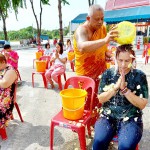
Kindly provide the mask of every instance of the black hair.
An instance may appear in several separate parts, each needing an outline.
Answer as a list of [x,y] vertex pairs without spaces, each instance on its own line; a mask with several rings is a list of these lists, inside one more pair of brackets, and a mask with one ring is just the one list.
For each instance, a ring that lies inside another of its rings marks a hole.
[[46,43],[45,46],[46,49],[49,44],[50,47],[50,44],[48,43]]
[[67,39],[67,44],[70,42],[71,45],[71,40],[69,39]]
[[4,49],[8,49],[12,47],[8,44],[6,44],[5,46],[4,44]]
[[60,50],[59,54],[63,54],[63,44],[60,42],[56,43],[60,46]]
[[[117,57],[118,56],[120,52],[129,52],[135,57],[135,53],[133,49],[133,45],[131,44],[123,44],[125,45],[121,45],[117,47],[116,54],[116,59]],[[133,61],[135,58],[132,58],[132,62]]]

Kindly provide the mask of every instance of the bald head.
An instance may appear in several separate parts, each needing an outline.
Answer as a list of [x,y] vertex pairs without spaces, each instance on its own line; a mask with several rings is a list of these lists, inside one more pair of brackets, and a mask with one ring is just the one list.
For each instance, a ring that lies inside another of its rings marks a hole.
[[89,7],[88,15],[89,17],[93,16],[94,12],[96,11],[100,11],[104,12],[104,10],[100,5],[96,4],[92,5]]

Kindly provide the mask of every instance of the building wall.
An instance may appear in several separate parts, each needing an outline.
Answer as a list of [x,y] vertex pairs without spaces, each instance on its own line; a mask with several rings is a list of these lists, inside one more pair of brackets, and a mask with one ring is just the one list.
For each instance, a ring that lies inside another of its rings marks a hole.
[[148,0],[107,0],[105,8],[105,10],[112,10],[124,8],[135,7],[137,6],[150,5],[150,1]]

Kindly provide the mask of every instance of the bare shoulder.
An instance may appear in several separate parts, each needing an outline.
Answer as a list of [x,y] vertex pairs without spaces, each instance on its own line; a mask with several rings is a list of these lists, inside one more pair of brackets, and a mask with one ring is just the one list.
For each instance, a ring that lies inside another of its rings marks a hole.
[[9,69],[6,73],[5,76],[9,76],[10,77],[11,75],[11,79],[12,77],[15,81],[17,79],[17,75],[18,76],[16,71],[14,70],[16,69],[11,69],[13,68]]
[[88,31],[87,27],[85,26],[87,25],[82,24],[84,25],[81,25],[77,28],[76,33],[77,34],[81,34],[89,32]]
[[75,36],[78,42],[79,41],[83,41],[88,40],[88,30],[86,26],[85,25],[81,25],[77,28]]

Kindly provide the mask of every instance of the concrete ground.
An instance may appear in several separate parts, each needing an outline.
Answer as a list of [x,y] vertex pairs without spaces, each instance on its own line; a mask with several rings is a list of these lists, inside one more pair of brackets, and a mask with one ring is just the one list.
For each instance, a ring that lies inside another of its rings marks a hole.
[[[49,150],[50,124],[51,119],[61,108],[61,98],[59,95],[59,91],[56,83],[55,85],[55,89],[45,89],[43,85],[42,78],[40,75],[35,75],[35,86],[33,89],[31,80],[32,68],[32,62],[35,57],[35,53],[36,49],[29,49],[17,50],[20,57],[19,62],[19,69],[22,79],[22,83],[19,85],[17,93],[17,100],[24,120],[23,124],[20,120],[15,108],[14,109],[14,120],[12,120],[7,128],[7,132],[8,138],[6,141],[2,141],[0,137],[0,146],[1,146],[0,150]],[[77,134],[67,129],[59,127],[55,127],[54,148],[56,150],[80,150],[79,143]],[[150,101],[147,106],[143,111],[144,113],[143,117],[144,125],[144,130],[143,137],[140,143],[140,150],[149,150],[150,148],[150,107]],[[147,74],[147,78],[149,83],[149,91],[150,89],[150,64],[144,66],[144,59],[141,58],[141,53],[139,52],[137,53],[138,63],[137,68],[139,68]],[[67,64],[67,70],[66,72],[67,78],[71,76],[75,75],[70,68],[69,64]],[[92,139],[87,138],[87,150],[91,150],[92,144]],[[63,83],[64,85],[64,80],[62,77]]]

